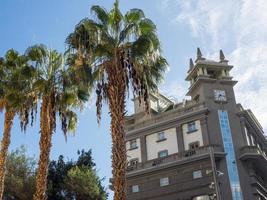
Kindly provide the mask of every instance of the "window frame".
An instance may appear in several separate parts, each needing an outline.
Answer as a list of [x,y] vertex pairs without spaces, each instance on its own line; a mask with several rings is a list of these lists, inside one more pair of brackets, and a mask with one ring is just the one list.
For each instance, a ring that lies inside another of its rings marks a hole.
[[139,163],[139,159],[138,158],[134,158],[130,160],[129,161],[129,166],[135,166]]
[[[203,178],[203,175],[202,170],[194,170],[192,173],[193,180],[194,179],[198,179]],[[200,172],[200,176],[194,177],[197,175],[194,173],[198,173],[196,172]]]
[[[188,144],[188,149],[191,150],[195,150],[199,148],[200,146],[200,141],[196,141]],[[196,148],[191,148],[191,146],[195,145],[196,144],[199,146]]]
[[[130,146],[129,150],[131,150],[138,149],[137,140],[138,139],[133,139],[129,141]],[[132,146],[133,143],[135,143],[135,146]]]
[[[192,122],[188,122],[187,125],[187,132],[188,134],[198,131],[196,121],[190,121]],[[191,125],[194,124],[194,129],[190,128],[191,126],[189,125]]]
[[[158,154],[158,158],[163,158],[168,156],[169,154],[168,155],[168,150],[161,150],[163,151],[159,151]],[[161,153],[166,153],[166,155],[164,156],[160,156]]]
[[[132,185],[131,188],[132,193],[136,193],[140,192],[140,190],[139,185]],[[135,189],[134,190],[134,188],[135,188]]]
[[164,187],[170,185],[169,177],[162,177],[164,178],[160,178],[160,187]]
[[[160,131],[162,132],[158,132],[157,135],[157,142],[161,142],[167,140],[166,136],[164,131]],[[163,134],[163,137],[159,136],[162,134]]]

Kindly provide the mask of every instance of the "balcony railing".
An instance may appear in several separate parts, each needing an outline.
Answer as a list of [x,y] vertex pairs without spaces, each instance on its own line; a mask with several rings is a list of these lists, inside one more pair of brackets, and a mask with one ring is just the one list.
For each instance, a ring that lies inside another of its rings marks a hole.
[[214,145],[212,146],[203,146],[193,150],[189,150],[177,153],[164,157],[155,159],[140,163],[138,163],[134,165],[128,166],[127,171],[130,172],[132,171],[144,169],[151,168],[164,165],[165,164],[172,163],[178,161],[184,161],[199,157],[205,155],[209,155],[210,153],[210,148],[212,148],[215,155],[216,154],[224,155],[224,152],[222,146],[218,145]]
[[260,149],[256,146],[245,146],[240,149],[240,158],[241,160],[252,159],[263,159],[267,161],[267,157],[265,152]]

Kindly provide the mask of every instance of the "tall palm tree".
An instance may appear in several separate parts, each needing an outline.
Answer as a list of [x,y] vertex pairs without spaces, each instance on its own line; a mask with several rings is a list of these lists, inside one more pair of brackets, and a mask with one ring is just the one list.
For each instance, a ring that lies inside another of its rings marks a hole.
[[25,130],[29,120],[30,115],[33,119],[37,104],[36,96],[32,95],[32,83],[30,77],[34,74],[34,70],[31,66],[27,65],[27,59],[24,55],[20,55],[19,53],[12,49],[6,52],[5,58],[0,58],[0,111],[5,109],[4,122],[4,126],[3,137],[1,142],[0,159],[0,199],[4,198],[3,197],[4,186],[5,172],[5,164],[8,148],[10,144],[11,130],[14,118],[16,114],[19,114],[21,123],[22,129]]
[[67,70],[63,64],[63,56],[55,50],[50,50],[43,45],[36,45],[31,47],[27,50],[27,54],[37,71],[36,82],[35,80],[34,87],[35,91],[41,100],[40,123],[40,140],[39,144],[40,152],[36,181],[36,191],[34,195],[34,200],[46,200],[47,175],[49,162],[49,157],[52,144],[52,135],[55,131],[56,125],[56,118],[58,114],[61,121],[61,128],[66,136],[67,131],[74,131],[77,121],[77,117],[75,112],[71,108],[82,104],[82,100],[87,100],[86,96],[87,92],[83,92],[84,96],[80,95],[81,91],[72,81],[71,77],[73,72],[69,70]]
[[114,195],[114,200],[126,200],[126,169],[127,165],[125,139],[124,127],[125,107],[126,98],[130,91],[130,87],[134,97],[139,97],[139,102],[144,101],[146,106],[147,111],[149,111],[149,92],[153,92],[157,91],[157,85],[162,80],[163,74],[167,67],[167,63],[161,54],[160,43],[156,33],[156,26],[150,19],[146,18],[142,10],[138,9],[130,9],[124,16],[119,9],[119,2],[116,0],[113,7],[109,12],[99,6],[92,6],[90,11],[94,14],[93,18],[86,18],[82,20],[76,26],[74,32],[69,35],[66,41],[69,47],[69,52],[70,63],[73,67],[86,66],[91,70],[91,75],[90,82],[95,88],[97,97],[96,104],[98,122],[101,118],[101,109],[103,100],[108,102],[111,119],[112,151],[112,167]]

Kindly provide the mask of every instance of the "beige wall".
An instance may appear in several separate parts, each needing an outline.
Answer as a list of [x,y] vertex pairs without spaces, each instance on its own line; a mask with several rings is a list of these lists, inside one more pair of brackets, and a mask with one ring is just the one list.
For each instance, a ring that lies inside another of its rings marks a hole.
[[178,152],[178,146],[176,133],[176,129],[174,128],[163,131],[165,132],[165,134],[166,140],[159,142],[157,142],[158,138],[158,137],[157,133],[149,134],[151,135],[146,136],[147,154],[147,159],[149,160],[154,159],[158,157],[158,153],[159,151],[168,150],[168,155],[173,154]]
[[138,158],[138,161],[141,162],[142,162],[141,157],[141,149],[140,140],[138,137],[136,140],[138,148],[137,149],[129,150],[130,148],[130,141],[128,141],[126,142],[127,156],[127,160],[130,161],[131,159],[135,159]]
[[201,129],[200,121],[198,120],[199,121],[195,121],[196,125],[197,131],[191,133],[187,133],[188,129],[187,124],[183,124],[182,129],[183,129],[183,133],[184,143],[185,150],[189,150],[189,144],[195,142],[199,141],[200,146],[203,146],[203,139]]

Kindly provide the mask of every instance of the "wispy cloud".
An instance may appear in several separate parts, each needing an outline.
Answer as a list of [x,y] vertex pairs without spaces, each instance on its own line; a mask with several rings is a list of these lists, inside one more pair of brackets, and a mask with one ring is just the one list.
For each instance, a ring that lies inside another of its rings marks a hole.
[[[163,84],[160,88],[160,92],[166,96],[168,97],[175,102],[183,102],[181,101],[187,97],[185,97],[186,91],[186,89],[183,84],[177,81],[173,81],[168,84]],[[180,96],[177,96],[178,95]]]
[[225,49],[228,58],[235,67],[232,74],[239,82],[235,88],[237,101],[242,103],[247,108],[251,108],[263,126],[267,131],[267,101],[264,99],[267,93],[267,22],[267,0],[215,0],[211,1],[205,0],[195,0],[179,1],[179,5],[175,7],[170,6],[176,1],[172,0],[164,0],[163,8],[174,9],[180,11],[174,16],[178,24],[182,23],[190,26],[192,37],[198,39],[202,45],[208,52],[205,52],[209,55],[214,55],[220,49]]

